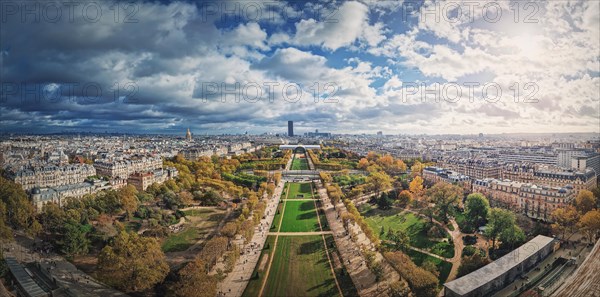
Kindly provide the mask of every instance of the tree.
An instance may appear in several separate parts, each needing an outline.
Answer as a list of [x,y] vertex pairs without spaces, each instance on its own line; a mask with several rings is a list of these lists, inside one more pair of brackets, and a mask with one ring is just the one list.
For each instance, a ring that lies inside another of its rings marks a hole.
[[180,202],[183,205],[190,205],[194,203],[193,196],[189,191],[183,191],[178,194]]
[[142,291],[152,287],[158,283],[163,281],[169,271],[169,266],[158,242],[155,238],[141,237],[135,233],[122,230],[113,240],[109,245],[105,246],[99,254],[98,261],[97,277],[108,284],[126,292]]
[[496,248],[495,247],[496,240],[504,230],[510,227],[515,224],[515,218],[514,214],[507,210],[502,209],[498,208],[492,208],[488,215],[488,223],[486,226],[486,236],[492,239],[492,248]]
[[[12,231],[8,225],[8,222],[6,221],[7,215],[6,204],[5,206],[4,202],[0,201],[0,243],[4,241],[12,240],[13,236]],[[2,252],[1,250],[0,253]]]
[[425,165],[420,162],[417,159],[411,167],[411,175],[414,177],[421,175]]
[[395,250],[400,250],[405,251],[409,248],[410,238],[408,234],[405,230],[401,229],[397,231],[390,230],[388,233],[388,237],[389,239],[394,245]]
[[68,219],[62,227],[60,232],[62,237],[58,244],[62,253],[70,257],[76,255],[84,255],[88,253],[90,244],[90,240],[87,238],[87,234],[91,231],[92,227],[88,224],[83,225],[76,221],[72,219]]
[[178,272],[179,279],[173,286],[173,290],[177,296],[186,297],[212,297],[216,295],[217,285],[217,280],[215,276],[208,275],[208,271],[206,268],[206,264],[199,256],[195,260],[188,263]]
[[390,201],[389,202],[388,194],[384,192],[385,193],[382,193],[377,201],[377,202],[379,209],[384,210],[390,209],[392,205]]
[[411,291],[407,284],[405,280],[400,280],[390,284],[388,292],[389,297],[404,297],[411,296]]
[[118,190],[117,196],[120,203],[122,208],[126,213],[128,218],[131,218],[131,215],[137,210],[139,203],[137,196],[137,192],[136,188],[132,185],[128,185]]
[[600,230],[600,210],[591,210],[581,217],[579,224],[579,226],[584,232],[587,236],[590,243],[594,240],[595,236]]
[[490,263],[490,260],[486,257],[484,257],[477,252],[470,256],[466,256],[462,257],[461,265],[459,267],[457,276],[460,277],[470,273]]
[[554,232],[560,234],[561,239],[566,239],[568,233],[569,237],[575,230],[580,217],[580,216],[575,207],[571,205],[569,205],[563,208],[558,208],[554,210],[551,214],[551,219],[555,222],[551,225]]
[[397,197],[397,202],[399,206],[404,207],[408,206],[413,200],[413,195],[410,191],[406,190],[404,190],[400,192]]
[[475,193],[468,195],[465,205],[465,214],[467,219],[473,226],[478,227],[485,224],[486,219],[490,208],[489,202],[483,194],[479,193]]
[[448,215],[453,211],[454,207],[459,205],[461,203],[462,191],[460,187],[446,183],[442,182],[437,183],[426,192],[432,202],[435,204],[435,211],[442,219],[446,224],[448,221]]
[[367,177],[366,182],[370,184],[372,188],[370,189],[378,194],[382,191],[386,190],[390,188],[392,183],[390,176],[388,175],[384,172],[373,172]]
[[594,195],[591,191],[585,190],[581,190],[578,194],[576,198],[576,207],[579,212],[580,210],[580,213],[584,214],[595,208],[596,204],[596,199]]
[[409,189],[412,194],[418,199],[423,190],[423,179],[419,176],[415,176],[411,182],[409,184]]
[[369,161],[365,158],[361,158],[358,163],[357,166],[358,169],[366,170],[369,165]]
[[[206,243],[199,256],[207,265],[207,269],[209,269],[216,264],[217,260],[224,254],[227,249],[228,239],[224,237],[213,237]],[[250,220],[245,222],[251,222]]]
[[238,226],[237,223],[233,222],[228,222],[220,229],[221,234],[231,239],[232,238],[236,235],[238,230]]
[[500,233],[499,238],[503,246],[507,247],[512,250],[515,246],[519,245],[525,241],[525,235],[521,228],[516,225],[517,224],[512,224],[505,229]]

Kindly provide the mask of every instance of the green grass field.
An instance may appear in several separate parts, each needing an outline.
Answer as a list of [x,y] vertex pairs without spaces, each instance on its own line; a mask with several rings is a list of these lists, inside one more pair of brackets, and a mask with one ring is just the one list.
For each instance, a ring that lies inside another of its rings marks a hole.
[[289,199],[309,199],[313,198],[312,191],[312,184],[310,183],[288,183],[286,192],[290,192],[289,193],[287,197]]
[[[383,211],[376,208],[372,208],[361,213],[365,218],[368,224],[376,236],[382,239],[387,239],[387,233],[389,229],[396,230],[402,229],[407,231],[410,238],[410,245],[418,248],[427,249],[432,249],[431,252],[444,257],[452,257],[454,253],[453,246],[431,240],[427,234],[427,219],[421,218],[414,214],[409,212],[402,213],[402,210],[393,208],[392,209]],[[380,235],[382,226],[384,230],[384,234]]]
[[425,261],[429,261],[434,263],[437,267],[440,273],[439,278],[439,283],[442,284],[446,281],[452,267],[452,264],[448,262],[439,259],[422,253],[414,250],[410,250],[406,253],[412,260],[416,265],[421,266]]
[[294,157],[293,161],[292,159],[291,170],[309,170],[309,167],[308,162],[306,158],[296,158]]
[[280,232],[303,232],[320,231],[317,218],[317,214],[314,202],[312,201],[299,201],[287,200],[285,204],[285,209],[281,225]]
[[274,256],[273,261],[263,296],[340,296],[326,255],[321,236],[280,236]]
[[262,284],[264,280],[264,276],[266,275],[266,271],[268,266],[268,262],[272,256],[275,236],[268,236],[264,247],[259,258],[258,263],[253,272],[252,277],[249,282],[242,296],[253,297],[258,296]]
[[225,212],[226,211],[214,208],[204,208],[200,209],[195,209],[185,210],[186,219],[183,230],[176,233],[171,233],[162,243],[161,247],[164,252],[169,252],[184,251],[204,238],[217,227],[219,223],[225,216]]
[[284,205],[283,201],[280,201],[279,205],[278,203],[277,211],[274,217],[270,230],[270,232],[276,232],[278,229],[280,222],[281,214],[283,209],[283,205]]

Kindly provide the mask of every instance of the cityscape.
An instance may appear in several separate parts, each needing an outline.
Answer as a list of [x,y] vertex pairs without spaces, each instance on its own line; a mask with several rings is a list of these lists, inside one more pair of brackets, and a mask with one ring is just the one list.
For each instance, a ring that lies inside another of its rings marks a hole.
[[315,296],[462,297],[485,296],[510,297],[600,297],[600,32],[600,2],[592,1],[279,1],[197,1],[66,2],[17,0],[0,2],[0,297],[126,296],[139,297],[294,297]]

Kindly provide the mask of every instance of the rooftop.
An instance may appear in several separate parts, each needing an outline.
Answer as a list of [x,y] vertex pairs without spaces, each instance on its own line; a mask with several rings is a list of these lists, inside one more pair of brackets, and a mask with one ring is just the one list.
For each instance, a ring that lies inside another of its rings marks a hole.
[[546,236],[538,235],[530,241],[526,243],[497,260],[471,273],[443,285],[447,288],[458,294],[463,295],[467,294],[490,282],[506,273],[524,261],[544,247],[552,243],[554,239]]

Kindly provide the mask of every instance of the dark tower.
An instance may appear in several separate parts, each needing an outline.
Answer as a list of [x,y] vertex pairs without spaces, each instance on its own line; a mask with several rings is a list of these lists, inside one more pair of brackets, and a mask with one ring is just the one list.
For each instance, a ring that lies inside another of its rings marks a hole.
[[293,137],[294,136],[293,129],[293,121],[288,121],[288,135],[289,137]]

